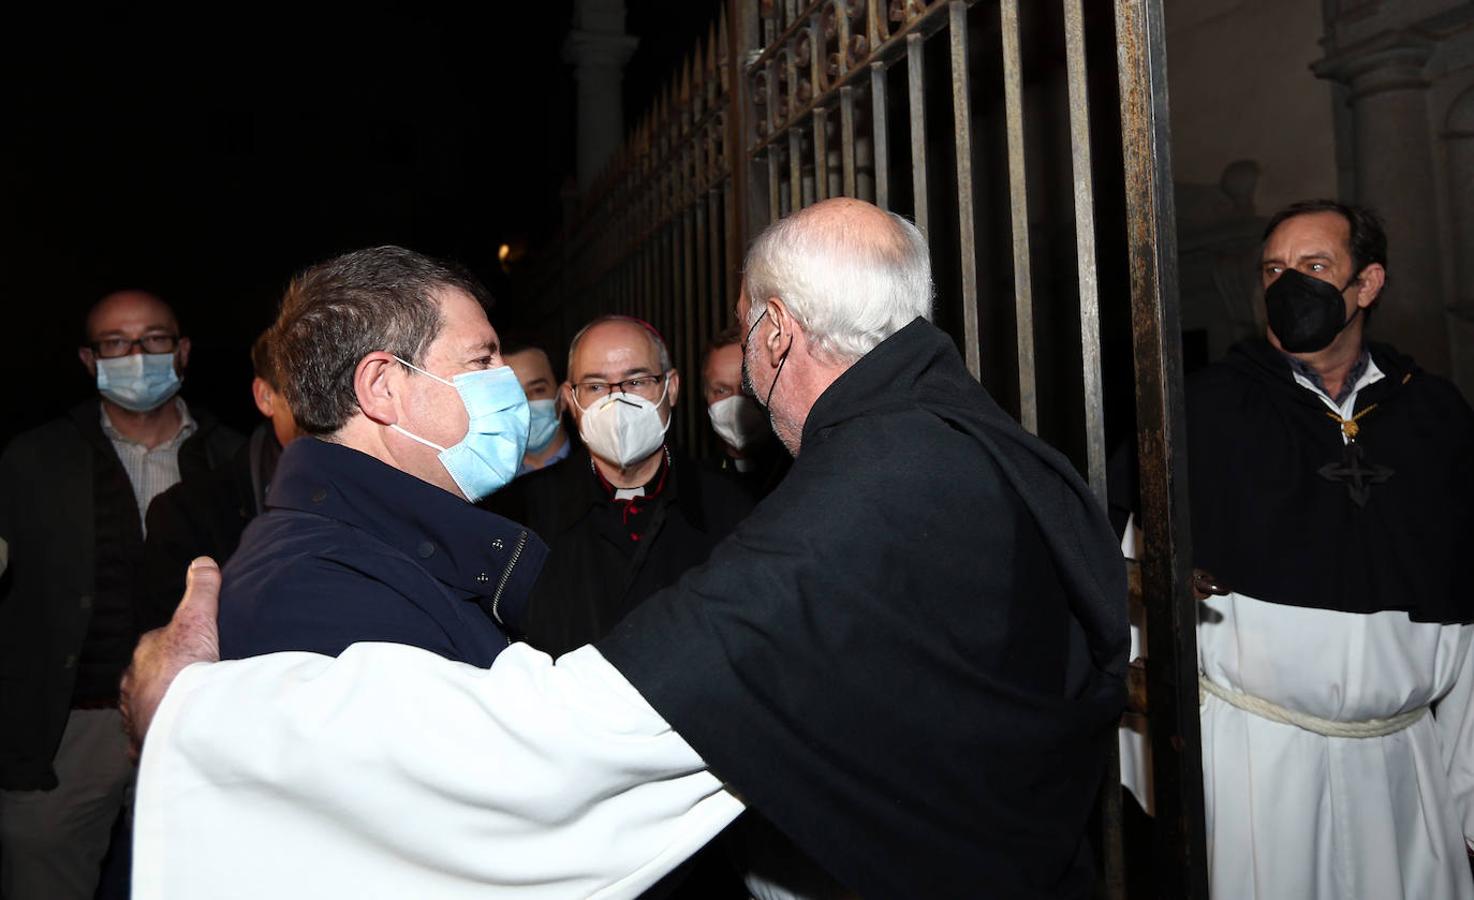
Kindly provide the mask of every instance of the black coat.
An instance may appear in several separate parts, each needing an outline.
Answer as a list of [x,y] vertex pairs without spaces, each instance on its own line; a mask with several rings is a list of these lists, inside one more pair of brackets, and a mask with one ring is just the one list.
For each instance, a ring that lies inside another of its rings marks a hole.
[[264,510],[265,493],[281,451],[269,422],[262,423],[226,465],[195,478],[185,479],[157,496],[148,508],[143,562],[140,573],[140,589],[153,608],[172,610],[182,596],[189,563],[196,557],[209,556],[223,567],[237,548],[246,525]]
[[506,623],[519,623],[525,613],[526,597],[546,556],[546,547],[528,529],[470,505],[463,497],[348,446],[307,436],[285,448],[270,488],[266,512],[247,526],[235,555],[223,572],[219,618],[220,656],[228,660],[281,651],[305,651],[335,656],[357,642],[391,642],[420,647],[450,659],[486,668],[509,643]]
[[[1262,337],[1237,343],[1223,360],[1196,373],[1187,384],[1186,420],[1193,561],[1226,587],[1265,602],[1362,614],[1398,610],[1417,622],[1474,623],[1474,598],[1466,584],[1462,566],[1474,545],[1474,411],[1450,382],[1422,370],[1414,361],[1386,344],[1368,343],[1368,350],[1383,378],[1359,390],[1356,399],[1358,468],[1367,471],[1366,493],[1356,502],[1342,472],[1348,450],[1340,426],[1322,400],[1295,381],[1288,360]],[[1112,500],[1118,526],[1137,506],[1134,447],[1126,447],[1113,459]]]
[[[120,481],[121,489],[110,493],[134,507],[118,511],[117,520],[134,524],[129,532],[118,536],[134,561],[142,552],[142,527],[124,469],[101,427],[99,403],[95,398],[72,408],[67,414],[16,437],[0,457],[0,536],[8,545],[8,564],[0,585],[0,788],[18,790],[51,789],[57,784],[52,762],[68,717],[80,649],[87,634],[92,608],[97,535],[94,481]],[[178,459],[182,479],[203,477],[209,470],[224,464],[241,445],[241,438],[199,409],[190,409],[199,429],[180,446]],[[139,632],[166,622],[170,611],[152,607],[135,591],[134,623]]]
[[1065,458],[1022,430],[968,374],[949,336],[918,319],[867,354],[820,396],[805,422],[801,452],[785,480],[703,565],[629,615],[598,648],[734,790],[844,884],[866,897],[1089,897],[1093,876],[1086,829],[1124,700],[1127,624],[1124,568],[1116,540],[1092,494]]
[[608,518],[620,515],[592,470],[588,450],[578,447],[560,464],[521,477],[483,503],[490,510],[533,529],[550,547],[549,558],[533,590],[524,636],[530,644],[556,656],[604,636],[615,624],[651,594],[675,582],[684,572],[700,563],[752,508],[752,501],[736,484],[672,451],[669,479],[657,499],[640,545],[631,553],[608,539]]
[[773,491],[787,474],[793,459],[780,442],[774,438],[750,452],[746,460],[751,462],[747,471],[739,470],[736,460],[720,450],[705,463],[707,468],[720,474],[739,486],[756,501],[760,501]]

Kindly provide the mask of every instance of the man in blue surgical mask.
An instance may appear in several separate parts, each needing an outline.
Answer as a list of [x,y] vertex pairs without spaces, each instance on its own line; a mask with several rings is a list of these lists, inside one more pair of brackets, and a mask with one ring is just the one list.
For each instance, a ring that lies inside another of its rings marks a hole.
[[515,375],[503,362],[496,333],[485,316],[482,287],[467,272],[396,246],[352,252],[307,269],[290,284],[272,332],[276,375],[302,437],[284,450],[266,497],[266,512],[250,524],[228,566],[233,584],[222,598],[221,651],[229,659],[285,650],[338,654],[357,641],[408,644],[484,667],[507,645],[547,550],[532,531],[471,505],[510,482],[521,463],[529,430],[528,404]]
[[503,358],[515,373],[527,398],[529,410],[529,436],[519,475],[546,468],[568,457],[572,445],[562,421],[564,401],[548,354],[538,346],[508,343],[503,344]]
[[170,306],[143,291],[122,291],[103,298],[88,312],[80,359],[99,394],[63,416],[14,439],[0,459],[0,536],[8,550],[8,575],[0,594],[0,653],[7,671],[0,684],[0,894],[8,898],[90,898],[134,770],[119,739],[118,680],[140,633],[168,619],[173,607],[153,608],[135,574],[143,552],[144,512],[153,498],[185,476],[204,475],[230,458],[241,439],[177,396],[190,347]]

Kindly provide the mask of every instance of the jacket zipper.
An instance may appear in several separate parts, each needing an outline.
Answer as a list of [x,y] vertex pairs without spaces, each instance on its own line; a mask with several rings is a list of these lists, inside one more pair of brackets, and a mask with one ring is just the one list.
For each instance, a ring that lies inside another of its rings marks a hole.
[[528,532],[524,530],[520,532],[510,560],[501,576],[492,599],[492,614],[498,623],[505,626],[499,612],[499,602],[513,571],[528,540]]

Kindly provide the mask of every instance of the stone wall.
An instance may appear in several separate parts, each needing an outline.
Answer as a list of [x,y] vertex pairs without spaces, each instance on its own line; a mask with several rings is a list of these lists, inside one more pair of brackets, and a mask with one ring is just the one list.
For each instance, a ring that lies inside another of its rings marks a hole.
[[[1466,0],[1165,0],[1175,176],[1186,209],[1180,227],[1186,268],[1215,258],[1221,274],[1183,279],[1197,288],[1184,291],[1184,322],[1208,329],[1215,354],[1244,327],[1244,290],[1253,290],[1253,282],[1221,277],[1233,255],[1242,255],[1251,220],[1296,199],[1329,195],[1371,206],[1387,220],[1390,282],[1371,330],[1372,337],[1394,343],[1432,371],[1453,377],[1467,395],[1474,398],[1474,4]],[[1220,184],[1234,164],[1241,176],[1252,170],[1259,176],[1248,200],[1228,198]]]

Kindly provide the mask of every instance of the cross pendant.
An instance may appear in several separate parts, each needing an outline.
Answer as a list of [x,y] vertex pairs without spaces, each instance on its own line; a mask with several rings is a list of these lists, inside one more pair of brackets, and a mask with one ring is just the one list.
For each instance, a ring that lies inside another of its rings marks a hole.
[[1328,481],[1345,483],[1351,500],[1359,507],[1364,508],[1369,499],[1372,485],[1384,483],[1395,474],[1391,468],[1373,464],[1364,466],[1364,452],[1361,446],[1354,441],[1349,441],[1344,445],[1343,459],[1340,463],[1332,462],[1321,467],[1317,473]]

